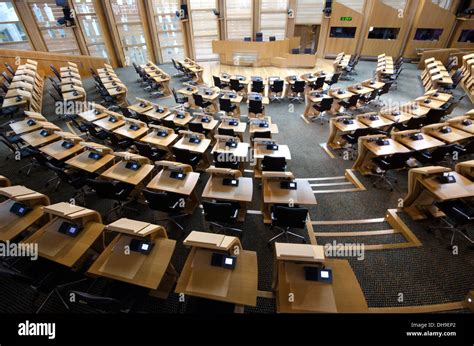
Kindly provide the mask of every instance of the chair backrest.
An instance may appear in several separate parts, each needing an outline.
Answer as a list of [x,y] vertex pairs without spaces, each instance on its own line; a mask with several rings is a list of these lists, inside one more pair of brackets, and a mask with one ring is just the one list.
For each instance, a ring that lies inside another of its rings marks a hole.
[[110,199],[115,199],[117,190],[116,186],[113,181],[104,180],[92,179],[87,179],[86,184],[96,193],[99,198]]
[[270,88],[272,92],[279,93],[283,91],[284,85],[284,80],[275,80],[271,86]]
[[291,88],[293,92],[304,92],[306,84],[306,82],[302,80],[297,80],[292,86]]
[[194,160],[195,158],[201,156],[202,158],[202,155],[193,153],[186,149],[179,148],[175,147],[172,147],[173,154],[178,162],[193,165],[193,163],[198,163],[195,161],[200,161],[198,160]]
[[229,153],[214,151],[213,154],[213,162],[215,167],[220,168],[227,168],[231,169],[236,168],[239,164],[239,163],[235,156],[231,153]]
[[235,131],[232,129],[222,128],[218,128],[218,134],[221,135],[225,135],[235,137]]
[[428,119],[424,116],[420,116],[422,117],[413,117],[408,120],[405,124],[404,129],[407,130],[418,129],[422,127],[426,124],[428,123]]
[[310,48],[304,48],[304,54],[311,54],[312,53],[312,49]]
[[202,124],[203,123],[195,122],[191,122],[187,124],[190,131],[200,133],[204,133],[206,132]]
[[323,99],[320,104],[320,110],[323,111],[330,110],[334,101],[334,99],[332,98],[323,98]]
[[174,210],[182,209],[179,202],[177,203],[181,197],[180,195],[164,191],[154,191],[143,189],[142,192],[144,197],[147,202],[149,208],[153,210],[164,212],[168,213]]
[[222,86],[220,78],[218,76],[214,76],[213,74],[212,78],[213,77],[214,86],[220,88],[222,88]]
[[400,169],[405,167],[406,165],[406,161],[410,159],[410,158],[413,154],[411,152],[408,152],[404,153],[396,153],[387,158],[388,163],[389,161],[388,169]]
[[439,123],[442,117],[444,117],[446,114],[446,109],[438,108],[431,108],[426,115],[425,114],[427,120],[426,125],[431,124]]
[[51,63],[50,68],[55,75],[59,80],[61,80],[61,76],[57,69],[56,69],[54,65],[53,66]]
[[176,127],[175,123],[171,120],[167,119],[161,119],[161,122],[164,127],[169,127],[167,128],[175,129]]
[[204,101],[202,95],[198,94],[192,94],[194,101],[195,104],[200,107],[204,107]]
[[360,98],[360,96],[359,94],[356,94],[352,95],[349,99],[348,103],[348,107],[355,107],[357,104]]
[[270,36],[269,39],[269,41],[276,41],[276,37],[274,36]]
[[226,98],[219,98],[219,102],[220,110],[225,111],[231,111],[232,107],[232,104],[230,99]]
[[341,73],[334,73],[332,77],[330,82],[327,84],[331,85],[336,84],[339,80]]
[[176,91],[175,88],[172,88],[172,93],[176,103],[179,103],[178,96]]
[[144,156],[148,158],[152,158],[153,156],[153,151],[150,145],[142,142],[136,141],[135,140],[134,144],[138,151],[141,156]]
[[102,296],[98,295],[94,295],[86,292],[75,290],[70,290],[68,294],[73,294],[77,299],[76,301],[91,308],[104,312],[116,313],[120,312],[122,308],[122,304],[116,299],[109,297]]
[[263,81],[259,80],[260,81],[252,81],[251,91],[254,92],[262,92],[264,89]]
[[0,86],[5,93],[7,93],[9,89],[5,82],[6,81],[3,81]]
[[262,160],[261,164],[262,166],[262,171],[270,171],[281,172],[286,170],[287,163],[285,157],[267,156],[266,154]]
[[11,83],[13,79],[11,78],[4,70],[1,74],[6,81],[8,81],[8,83]]
[[384,94],[388,93],[393,83],[394,82],[388,82],[384,84],[384,85],[379,91],[378,95],[380,96]]
[[438,147],[431,152],[432,162],[434,163],[440,161],[442,161],[445,157],[447,155],[454,154],[452,153],[459,150],[456,150],[458,146],[456,143],[451,143],[453,144],[450,144]]
[[230,79],[230,83],[231,89],[235,91],[239,91],[242,87],[242,85],[241,85],[239,80],[237,79]]
[[324,85],[325,81],[325,77],[323,75],[322,77],[318,77],[315,82],[311,84],[312,89],[316,90],[321,89]]
[[263,105],[262,100],[249,100],[249,108],[248,108],[250,113],[261,113],[263,110]]
[[276,226],[303,229],[305,229],[308,212],[307,208],[292,207],[280,206],[274,206],[272,211],[273,217],[272,224]]
[[230,223],[235,217],[236,212],[237,208],[234,204],[227,202],[217,202],[203,201],[202,203],[204,212],[205,220],[212,222],[217,222]]
[[272,138],[271,135],[271,131],[258,131],[253,134],[253,138]]

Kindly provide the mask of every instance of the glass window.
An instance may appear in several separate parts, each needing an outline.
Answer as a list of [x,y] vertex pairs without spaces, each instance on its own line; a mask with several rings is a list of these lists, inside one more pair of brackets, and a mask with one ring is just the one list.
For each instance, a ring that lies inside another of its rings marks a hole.
[[331,27],[330,30],[330,37],[333,38],[354,38],[355,36],[356,31],[356,27]]
[[74,0],[73,4],[76,15],[77,21],[81,29],[85,39],[87,48],[91,56],[102,57],[108,59],[107,49],[106,48],[100,25],[95,9],[94,4],[92,0]]
[[28,38],[19,19],[17,15],[14,7],[11,1],[0,1],[0,47],[7,49],[11,49],[30,50],[31,46],[29,43]]
[[438,41],[443,32],[443,29],[438,29],[422,28],[418,28],[416,31],[415,35],[414,40],[419,40]]
[[378,39],[393,40],[397,39],[400,29],[398,28],[388,28],[374,27],[370,27],[369,30],[368,38],[371,39]]
[[263,34],[263,39],[268,41],[270,36],[274,36],[278,40],[284,39],[286,36],[286,29],[288,4],[288,0],[261,0],[260,19],[260,30]]
[[218,21],[216,16],[212,11],[217,8],[217,4],[216,0],[190,0],[192,24],[194,42],[195,58],[197,60],[217,60],[219,55],[212,53],[212,41],[219,39]]
[[58,26],[57,20],[62,17],[65,17],[61,7],[56,6],[55,0],[31,0],[28,2],[33,13],[38,27],[42,35],[47,48],[49,52],[57,52],[67,54],[72,54],[77,55],[81,54],[75,35],[72,28],[64,26]]
[[227,39],[233,39],[242,40],[246,37],[252,37],[253,26],[252,23],[252,0],[241,0],[239,1],[226,1],[226,25]]
[[185,55],[183,35],[181,22],[179,17],[180,5],[181,0],[153,0],[154,19],[158,36],[163,62],[170,62],[172,58],[177,59],[183,59]]
[[466,30],[462,30],[462,31],[458,39],[458,42],[465,42],[470,43],[474,42],[474,30],[468,29]]
[[138,64],[143,64],[149,61],[143,26],[141,19],[137,1],[135,0],[110,0],[115,22],[126,58],[129,63],[135,62]]

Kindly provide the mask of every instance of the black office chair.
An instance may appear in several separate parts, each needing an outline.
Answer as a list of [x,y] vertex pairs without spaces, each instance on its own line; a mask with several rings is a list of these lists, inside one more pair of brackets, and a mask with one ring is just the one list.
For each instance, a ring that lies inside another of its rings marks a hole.
[[182,126],[176,125],[173,120],[165,119],[161,119],[161,123],[163,126],[168,128],[173,129],[176,134],[179,134],[180,131],[186,129]]
[[237,169],[238,169],[240,163],[235,156],[231,153],[214,151],[213,154],[213,165],[218,168]]
[[86,122],[83,123],[83,124],[87,131],[88,135],[89,136],[98,140],[101,142],[106,140],[108,138],[108,134],[105,130],[101,129],[98,131],[94,125],[90,123]]
[[221,128],[219,127],[217,130],[219,135],[224,135],[229,136],[236,137],[235,131],[233,129]]
[[459,155],[464,156],[468,155],[472,155],[474,152],[474,139],[471,139],[471,140],[462,146],[463,150]]
[[248,112],[256,115],[261,114],[264,112],[264,108],[265,109],[263,105],[262,100],[249,100]]
[[1,74],[4,79],[10,84],[12,83],[13,79],[12,77],[8,75],[4,70]]
[[143,189],[142,192],[148,206],[151,210],[161,212],[167,214],[167,217],[163,219],[156,219],[154,222],[167,221],[173,224],[182,231],[184,231],[184,227],[176,221],[177,219],[188,215],[183,212],[186,204],[185,197],[179,194],[163,191],[154,191]]
[[[23,159],[28,159],[32,157],[33,156],[31,151],[30,148],[26,147],[19,147],[11,143],[3,138],[0,138],[0,142],[4,144],[5,145],[9,152],[5,157],[5,161],[10,159],[10,157],[15,158],[18,152],[20,154],[20,158]],[[28,165],[24,167],[30,167],[27,173],[28,177],[32,166],[29,164]]]
[[451,77],[451,78],[453,82],[452,84],[443,86],[439,89],[441,92],[452,93],[453,90],[456,89],[460,82],[463,78],[463,74],[461,69],[458,69]]
[[51,64],[50,67],[50,68],[54,74],[58,79],[60,82],[61,80],[61,76],[59,72],[55,67],[55,66]]
[[269,36],[269,41],[274,42],[272,41],[276,41],[276,37],[274,36]]
[[[238,234],[243,234],[242,230],[228,226],[229,225],[235,223],[238,217],[240,206],[238,203],[222,202],[215,202],[203,201],[202,203],[203,207],[205,220],[209,223],[209,229],[215,233],[224,232],[228,230]],[[214,228],[217,227],[217,230]]]
[[212,102],[206,101],[204,101],[203,96],[199,94],[192,94],[193,97],[195,105],[199,107],[205,112],[205,111],[209,109],[207,108],[213,105]]
[[237,106],[232,104],[231,100],[227,98],[219,98],[219,105],[220,111],[224,111],[226,114],[229,113],[234,114],[235,110],[236,110]]
[[46,162],[46,166],[56,175],[57,181],[53,191],[57,191],[61,183],[64,183],[72,187],[75,191],[69,201],[74,200],[76,205],[80,203],[76,203],[79,197],[82,201],[82,205],[85,206],[86,204],[85,195],[86,193],[84,187],[86,186],[87,182],[88,175],[83,172],[79,172],[68,170],[63,167],[59,167],[50,162]]
[[450,244],[449,248],[453,249],[455,235],[458,234],[465,238],[471,244],[471,248],[474,243],[474,239],[470,238],[467,232],[468,227],[474,223],[474,209],[464,201],[458,199],[456,200],[449,200],[435,203],[435,205],[445,216],[441,219],[447,226],[433,226],[428,229],[433,230],[444,230],[451,231],[452,233]]
[[245,85],[241,84],[239,79],[230,78],[230,88],[234,91],[238,93],[239,92],[245,89]]
[[426,121],[425,125],[436,124],[441,122],[442,118],[446,116],[447,114],[445,109],[441,108],[431,108],[425,116],[426,117]]
[[252,81],[251,88],[251,92],[263,93],[264,91],[264,85],[262,80],[255,80],[257,81]]
[[178,64],[175,59],[172,58],[172,63],[174,67],[177,71],[177,73],[173,74],[173,77],[177,78],[181,78],[184,77],[184,73],[183,70]]
[[174,88],[172,88],[172,92],[174,99],[176,103],[182,105],[184,107],[185,107],[188,101],[188,98],[186,96],[182,96],[178,95],[178,94]]
[[123,302],[118,299],[110,297],[77,290],[68,290],[68,296],[74,295],[75,301],[68,304],[80,304],[86,306],[90,309],[94,310],[101,313],[121,313],[119,312],[127,313],[131,311],[133,304],[128,302],[124,304]]
[[463,154],[464,148],[455,142],[450,144],[438,147],[431,152],[425,151],[415,152],[415,158],[420,162],[425,165],[430,164],[428,165],[433,165],[447,160],[455,155],[459,156]]
[[4,93],[4,94],[8,93],[9,89],[9,87],[5,81],[1,81],[3,82],[0,85],[0,87]]
[[319,112],[319,114],[311,119],[313,121],[319,118],[321,125],[324,123],[324,119],[325,120],[329,121],[329,119],[327,116],[327,111],[329,111],[332,107],[334,100],[333,98],[324,97],[321,102],[313,105],[313,108]]
[[343,100],[339,102],[339,106],[340,105],[345,108],[344,114],[353,115],[348,112],[350,110],[356,110],[360,97],[360,95],[358,94],[353,94],[347,101]]
[[379,106],[385,106],[385,104],[384,103],[380,101],[381,96],[388,93],[391,88],[393,83],[391,82],[386,82],[382,88],[378,89],[377,95],[377,99],[376,99]]
[[107,134],[107,138],[110,143],[111,146],[115,149],[126,150],[133,144],[132,140],[127,138],[121,139],[114,133],[112,131],[104,130]]
[[220,89],[228,88],[229,86],[229,84],[227,83],[221,82],[223,81],[219,78],[221,77],[215,76],[213,74],[212,78],[213,77],[214,86],[219,88]]
[[178,163],[179,162],[190,165],[193,169],[195,169],[203,157],[203,155],[198,153],[194,153],[186,149],[179,148],[175,147],[172,147],[172,151],[175,159]]
[[325,82],[325,76],[321,76],[323,77],[318,77],[314,82],[310,84],[311,89],[314,91],[322,90],[324,86]]
[[201,122],[192,122],[188,123],[188,128],[190,131],[203,134],[207,136],[210,132],[209,130],[206,130]]
[[156,148],[151,146],[151,145],[138,141],[134,141],[134,145],[138,151],[139,155],[146,157],[151,161],[153,162],[161,160],[167,155],[167,151]]
[[292,96],[289,96],[289,102],[291,103],[296,101],[296,102],[300,103],[303,99],[302,95],[304,95],[306,84],[307,83],[303,80],[298,80],[294,82],[294,83],[290,88]]
[[261,32],[257,32],[256,35],[256,41],[258,42],[262,42],[263,40],[263,33]]
[[[106,217],[115,211],[117,219],[118,218],[122,217],[124,208],[129,208],[126,206],[134,200],[129,198],[129,194],[134,190],[134,185],[129,184],[121,182],[104,180],[94,179],[87,179],[86,183],[96,195],[99,199],[106,199],[114,201],[112,208],[106,212],[101,214]],[[133,210],[136,212],[138,210]]]
[[330,90],[332,86],[332,85],[336,84],[336,82],[337,84],[341,75],[341,73],[334,73],[330,81],[326,82],[326,84],[328,84]]
[[278,79],[279,80],[274,80],[269,89],[270,89],[270,101],[276,101],[280,102],[283,98],[284,82],[284,80]]
[[349,148],[344,148],[349,152],[351,160],[352,159],[353,160],[357,154],[358,143],[358,139],[361,137],[370,135],[375,133],[376,129],[370,128],[361,128],[356,130],[352,133],[344,134],[340,137],[349,144]]
[[282,232],[272,238],[268,242],[268,246],[274,241],[284,236],[286,237],[286,241],[289,242],[288,236],[290,235],[302,240],[303,243],[306,243],[306,238],[298,234],[291,232],[290,229],[305,229],[308,212],[308,209],[304,208],[294,207],[289,207],[276,205],[272,209],[271,218],[272,222],[271,225],[271,229],[276,228],[282,230]]
[[403,123],[397,123],[395,126],[396,129],[400,131],[410,130],[419,129],[424,126],[428,123],[428,119],[424,116],[419,116],[421,117],[411,117],[407,122]]
[[251,137],[251,141],[253,144],[253,140],[256,138],[267,138],[271,139],[272,138],[271,131],[256,131],[258,132],[254,132]]
[[406,163],[409,158],[413,155],[410,151],[406,153],[397,153],[390,156],[380,157],[376,157],[372,159],[373,162],[376,166],[378,168],[378,172],[374,175],[379,177],[371,186],[376,187],[378,183],[382,181],[386,183],[390,187],[390,191],[393,191],[394,186],[393,186],[392,182],[396,183],[398,178],[387,175],[390,170],[396,170],[401,169],[406,167]]
[[287,165],[287,163],[285,157],[281,157],[271,156],[265,155],[261,162],[261,167],[262,171],[282,172],[286,171]]

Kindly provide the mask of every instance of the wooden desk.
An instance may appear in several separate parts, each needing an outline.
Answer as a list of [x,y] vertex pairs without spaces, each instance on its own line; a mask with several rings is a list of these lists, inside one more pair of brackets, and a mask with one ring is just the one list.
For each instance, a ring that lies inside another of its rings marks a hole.
[[55,141],[59,140],[61,137],[55,133],[51,133],[50,135],[45,137],[39,133],[43,130],[38,130],[36,131],[24,134],[20,136],[25,142],[34,147],[39,147]]
[[471,133],[465,132],[456,128],[452,127],[449,128],[451,128],[451,132],[447,133],[442,133],[439,129],[432,131],[426,131],[426,127],[421,130],[428,133],[432,136],[437,138],[447,143],[453,143],[462,141],[473,136]]
[[265,225],[271,223],[271,207],[276,204],[287,205],[291,202],[298,205],[316,205],[317,203],[314,193],[308,181],[304,179],[293,179],[297,184],[297,190],[282,189],[280,186],[280,182],[285,179],[277,178],[267,178],[266,175],[267,172],[263,172],[263,198],[262,211]]
[[[395,140],[409,148],[413,150],[418,151],[435,148],[436,147],[445,145],[445,143],[433,137],[426,134],[422,134],[423,138],[422,140],[415,140],[411,139],[409,134],[401,135],[397,132]],[[411,132],[413,131],[408,131]]]
[[88,157],[91,152],[88,150],[66,161],[66,164],[73,167],[90,173],[94,173],[99,171],[104,168],[109,166],[114,161],[115,157],[114,155],[108,154],[103,155],[98,161]]
[[[44,226],[29,237],[22,241],[22,243],[38,243],[39,256],[68,267],[73,267],[86,253],[89,249],[98,239],[102,233],[104,226],[101,222],[100,215],[96,212],[82,207],[72,206],[67,203],[60,203],[45,208],[45,212],[58,216]],[[77,236],[73,237],[58,232],[60,225],[64,222],[73,222],[84,227]]]
[[257,298],[258,275],[257,258],[256,252],[245,250],[240,250],[236,261],[236,265],[234,269],[226,269],[222,267],[211,266],[211,259],[213,252],[220,252],[204,248],[193,247],[190,252],[183,268],[175,289],[175,293],[183,293],[187,295],[199,297],[241,305],[256,306]]
[[[426,218],[425,210],[436,217],[443,216],[433,205],[437,201],[442,201],[463,198],[469,198],[474,196],[474,184],[472,181],[458,173],[450,170],[450,168],[438,166],[425,167],[410,169],[408,176],[408,192],[403,202],[403,209],[411,218],[416,220]],[[436,178],[443,174],[443,173],[447,173],[454,177],[457,182],[441,184]]]
[[155,290],[159,289],[159,287],[170,268],[172,256],[176,245],[176,241],[171,239],[157,237],[153,239],[154,246],[149,254],[145,255],[140,253],[131,251],[129,254],[125,254],[124,248],[129,246],[131,240],[136,237],[125,234],[119,234],[114,239],[105,249],[87,271],[89,275],[106,277],[115,280]]
[[163,169],[148,183],[147,188],[155,190],[165,191],[187,196],[191,196],[198,182],[200,174],[196,172],[186,172],[186,176],[183,180],[175,179],[170,176],[172,170]]
[[[474,121],[470,120],[470,116],[459,116],[450,119],[446,121],[450,126],[465,132],[472,134],[474,134]],[[463,121],[467,121],[466,125]]]
[[207,139],[201,139],[201,142],[197,144],[191,143],[189,142],[189,138],[187,137],[182,137],[174,146],[172,146],[177,148],[189,150],[189,151],[197,153],[204,154],[209,147],[211,143],[211,140],[206,138]]
[[150,129],[146,126],[139,127],[139,129],[135,130],[130,129],[130,126],[127,124],[113,131],[116,134],[130,139],[135,140],[145,135],[149,130]]
[[186,112],[185,113],[185,117],[181,119],[176,116],[176,114],[172,114],[165,118],[166,120],[170,120],[173,121],[175,125],[180,126],[186,126],[193,118],[190,113]]
[[113,166],[101,174],[101,176],[107,178],[120,181],[126,183],[133,185],[138,185],[154,170],[154,166],[150,164],[142,164],[140,168],[136,171],[125,167],[127,162],[124,160],[117,163]]
[[403,123],[407,121],[413,117],[413,115],[407,112],[401,110],[395,109],[391,110],[381,110],[379,113],[381,116],[393,122],[394,122],[398,121],[399,123]]
[[42,128],[42,123],[38,121],[33,125],[28,125],[28,123],[29,119],[24,119],[26,120],[14,122],[9,124],[10,128],[18,135],[34,131]]
[[[357,119],[353,119],[349,116],[339,116],[341,117],[330,118],[330,133],[329,137],[327,141],[327,145],[334,149],[339,149],[343,147],[346,141],[342,137],[342,135],[355,131],[362,128],[366,128],[368,127]],[[348,120],[352,121],[352,124],[346,124],[343,122]]]
[[168,107],[166,107],[156,106],[144,113],[143,114],[152,120],[158,120],[158,121],[169,116],[171,112],[170,111]]
[[[42,194],[22,186],[7,186],[0,188],[0,195],[7,197],[8,199],[0,203],[0,218],[2,221],[0,224],[0,241],[12,240],[33,225],[41,220],[43,216],[43,212],[42,207],[50,204],[49,198]],[[11,207],[18,202],[24,204],[32,210],[22,217],[16,215],[10,212]]]
[[377,145],[375,141],[367,141],[366,140],[365,145],[369,151],[370,151],[376,156],[381,156],[392,155],[396,153],[402,153],[411,151],[404,146],[390,138],[386,139],[389,141],[389,145],[381,145],[383,146]]
[[383,127],[391,125],[394,122],[384,117],[377,115],[375,115],[375,119],[371,120],[369,116],[363,114],[357,116],[357,119],[361,122],[368,126],[368,127],[375,128]]
[[253,123],[251,123],[249,127],[249,131],[251,135],[252,134],[258,132],[265,132],[270,131],[272,135],[273,134],[278,134],[279,132],[277,124],[271,123],[267,124],[270,126],[266,127],[261,127],[257,124]]
[[98,112],[97,113],[95,109],[80,113],[77,115],[82,119],[87,122],[93,122],[97,120],[103,119],[103,118],[107,117],[107,114],[103,112],[100,111]]
[[109,121],[110,116],[108,116],[101,119],[94,121],[93,123],[97,126],[109,131],[113,131],[118,128],[125,125],[126,121],[122,119],[118,119],[116,120],[118,121],[114,122]]
[[40,148],[39,150],[49,156],[57,160],[61,161],[66,159],[82,151],[84,148],[78,143],[68,149],[62,147],[64,140],[58,140],[58,141],[51,143]]
[[152,104],[148,103],[137,103],[127,107],[128,109],[132,111],[140,114],[144,114],[154,108]]
[[175,141],[178,137],[178,135],[173,132],[174,133],[168,133],[167,137],[162,137],[158,136],[156,131],[153,131],[148,134],[140,139],[140,141],[162,149],[169,150],[169,148]]

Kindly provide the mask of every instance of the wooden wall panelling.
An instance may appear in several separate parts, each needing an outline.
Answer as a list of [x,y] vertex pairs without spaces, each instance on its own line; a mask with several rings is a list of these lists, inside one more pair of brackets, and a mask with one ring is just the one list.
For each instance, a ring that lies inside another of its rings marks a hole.
[[[361,29],[363,21],[363,13],[356,10],[363,11],[363,1],[344,1],[348,6],[345,5],[339,0],[333,2],[331,18],[330,17],[324,52],[324,56],[332,57],[341,52],[345,52],[347,54],[353,54],[356,52],[357,42],[361,34]],[[336,38],[330,37],[330,27],[356,27],[355,38]],[[343,17],[352,17],[352,21],[344,21],[340,19]],[[362,2],[362,7],[359,6]]]
[[[430,0],[419,0],[419,4],[415,16],[414,20],[403,55],[405,58],[418,59],[416,48],[443,48],[447,46],[448,41],[451,31],[456,19],[453,9],[456,9],[460,0],[454,0],[452,3],[451,9],[447,10],[435,4]],[[438,41],[430,41],[414,40],[415,35],[417,28],[423,28],[444,29]]]
[[108,24],[106,13],[105,14],[106,9],[103,0],[93,0],[93,2],[96,13],[100,26],[102,34],[104,38],[104,43],[107,50],[110,63],[114,68],[119,66],[119,56],[115,47],[112,34],[109,23]]
[[289,0],[288,3],[288,7],[289,11],[291,9],[293,13],[293,18],[288,17],[287,20],[286,37],[292,37],[294,36],[295,28],[296,9],[297,5],[297,0]]
[[[368,0],[371,4],[370,10],[368,12],[367,17],[369,18],[368,22],[367,29],[363,34],[361,55],[373,57],[383,53],[392,56],[398,56],[402,47],[404,39],[409,29],[409,17],[407,14],[407,4],[403,8],[405,1],[395,2],[391,2],[392,6],[391,6],[380,0]],[[368,38],[370,27],[399,28],[400,30],[397,37],[398,38],[393,40],[373,39]]]
[[6,61],[14,67],[17,56],[21,58],[21,62],[25,62],[27,58],[38,62],[38,72],[42,75],[50,75],[51,71],[49,65],[52,64],[59,70],[60,67],[67,65],[67,62],[72,62],[78,65],[79,72],[82,77],[86,76],[90,76],[89,68],[95,69],[103,67],[104,63],[106,63],[106,59],[97,57],[78,55],[69,55],[50,52],[29,51],[21,50],[14,50],[0,49],[0,64],[3,65]]
[[474,30],[474,18],[459,18],[456,22],[456,26],[450,41],[449,47],[452,48],[469,49],[473,49],[474,47],[474,42],[458,42],[458,40],[463,30]]

